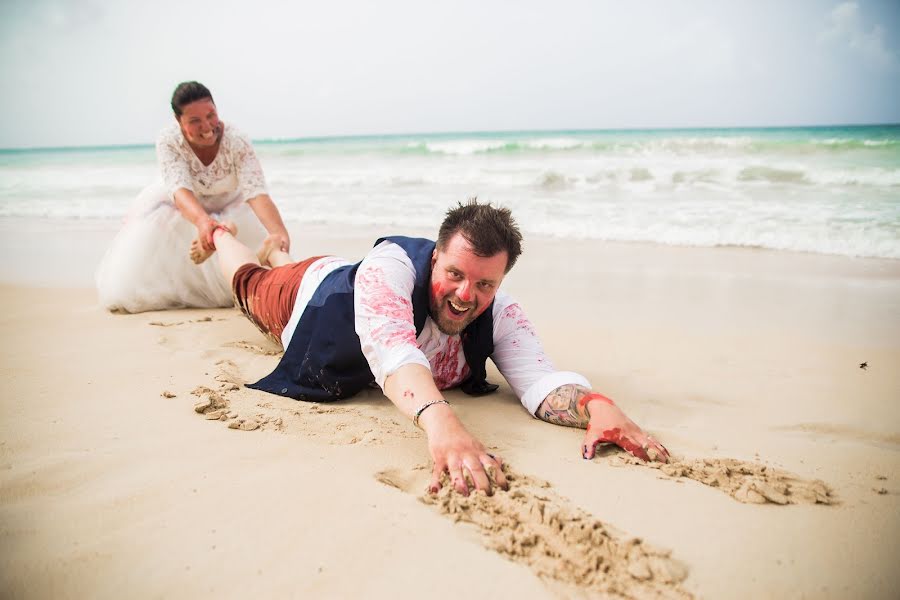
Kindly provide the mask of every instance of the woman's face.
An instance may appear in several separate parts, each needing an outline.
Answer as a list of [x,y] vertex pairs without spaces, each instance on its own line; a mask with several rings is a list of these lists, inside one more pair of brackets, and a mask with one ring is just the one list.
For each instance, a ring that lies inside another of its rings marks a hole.
[[178,120],[183,134],[190,144],[200,147],[211,147],[217,143],[222,129],[214,103],[209,99],[201,99],[188,104],[182,107],[182,113]]

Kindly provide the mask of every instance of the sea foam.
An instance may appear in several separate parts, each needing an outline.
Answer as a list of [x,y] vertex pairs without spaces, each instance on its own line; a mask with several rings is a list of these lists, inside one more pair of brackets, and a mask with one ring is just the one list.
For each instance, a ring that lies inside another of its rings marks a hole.
[[[699,246],[741,246],[870,257],[900,258],[900,126],[714,130],[580,131],[444,134],[270,141],[255,143],[271,193],[287,222],[366,226],[385,233],[395,226],[434,228],[449,205],[473,196],[511,207],[526,234]],[[0,151],[0,218],[39,217],[54,219],[122,219],[136,193],[159,177],[152,146],[129,148],[81,149],[39,151]]]

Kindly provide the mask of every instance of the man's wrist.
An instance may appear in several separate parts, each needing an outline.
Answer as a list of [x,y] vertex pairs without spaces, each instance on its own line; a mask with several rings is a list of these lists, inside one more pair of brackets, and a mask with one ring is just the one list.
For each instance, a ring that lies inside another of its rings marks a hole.
[[426,402],[419,407],[415,412],[413,416],[413,422],[414,426],[419,427],[419,420],[424,411],[434,406],[441,404],[449,405],[449,402],[442,398],[437,399]]
[[578,405],[579,409],[584,412],[584,416],[590,419],[592,412],[591,407],[595,412],[598,408],[609,407],[617,408],[614,402],[607,397],[598,393],[592,392],[585,395],[579,400]]
[[449,403],[437,401],[420,414],[417,425],[429,435],[437,429],[443,426],[450,421],[457,419]]

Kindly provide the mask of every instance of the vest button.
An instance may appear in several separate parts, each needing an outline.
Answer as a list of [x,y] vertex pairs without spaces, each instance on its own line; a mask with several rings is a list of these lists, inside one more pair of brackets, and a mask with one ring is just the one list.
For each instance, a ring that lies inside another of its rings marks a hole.
[[288,391],[288,389],[286,388],[282,388],[281,392],[282,394],[286,394]]

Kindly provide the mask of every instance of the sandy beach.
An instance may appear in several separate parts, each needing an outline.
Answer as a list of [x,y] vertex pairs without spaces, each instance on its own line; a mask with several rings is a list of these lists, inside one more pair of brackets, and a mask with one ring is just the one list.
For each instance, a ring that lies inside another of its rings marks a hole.
[[[668,447],[677,460],[664,470],[635,464],[611,448],[587,462],[579,454],[582,431],[549,425],[528,416],[506,385],[489,398],[447,395],[466,426],[507,461],[514,484],[509,492],[463,499],[445,490],[435,499],[424,495],[429,465],[424,436],[378,392],[327,405],[296,402],[242,387],[274,368],[278,351],[235,309],[188,309],[128,315],[109,314],[98,306],[91,275],[114,231],[108,222],[66,224],[8,219],[0,222],[5,263],[0,271],[3,388],[0,419],[0,596],[8,598],[259,598],[316,597],[414,598],[501,597],[896,598],[900,585],[900,406],[900,262],[738,248],[693,248],[532,238],[503,286],[524,306],[557,367],[579,371]],[[295,257],[326,253],[359,259],[375,237],[370,230],[291,229]]]

